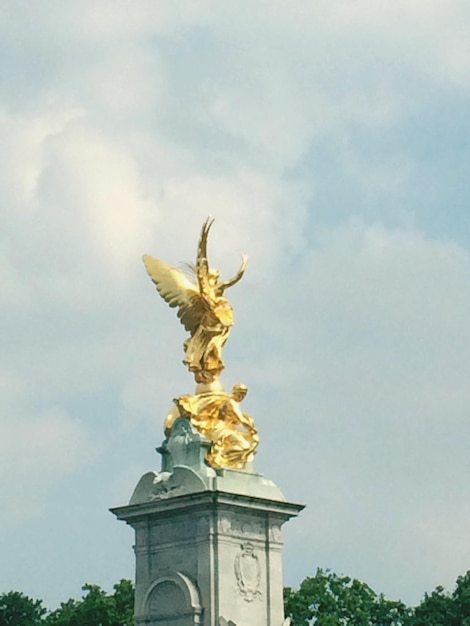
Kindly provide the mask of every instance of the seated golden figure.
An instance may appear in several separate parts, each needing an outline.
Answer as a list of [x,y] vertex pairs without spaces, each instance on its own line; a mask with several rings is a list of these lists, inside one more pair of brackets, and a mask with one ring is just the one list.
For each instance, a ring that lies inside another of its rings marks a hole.
[[246,396],[247,390],[245,385],[238,383],[232,388],[232,394],[221,392],[210,392],[192,395],[186,394],[175,399],[176,411],[172,410],[165,420],[165,432],[168,434],[175,419],[179,416],[187,417],[198,431],[213,444],[206,458],[210,466],[218,468],[244,469],[247,463],[251,461],[259,442],[258,433],[251,416],[241,411],[239,404]]

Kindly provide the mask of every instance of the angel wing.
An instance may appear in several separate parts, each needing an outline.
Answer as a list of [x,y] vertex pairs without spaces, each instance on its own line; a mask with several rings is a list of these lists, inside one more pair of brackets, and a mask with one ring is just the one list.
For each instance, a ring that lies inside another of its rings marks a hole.
[[153,257],[149,255],[144,255],[143,260],[146,270],[152,281],[155,285],[159,293],[163,298],[172,308],[178,307],[178,316],[187,331],[193,335],[200,324],[202,317],[207,310],[207,306],[197,286],[190,281],[183,272],[159,259]]

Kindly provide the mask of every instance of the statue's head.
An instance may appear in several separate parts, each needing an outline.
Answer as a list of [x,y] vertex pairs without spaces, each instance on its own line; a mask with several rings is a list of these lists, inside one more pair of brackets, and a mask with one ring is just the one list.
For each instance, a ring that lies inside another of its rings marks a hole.
[[232,391],[232,395],[235,401],[239,402],[241,401],[246,397],[248,389],[246,385],[242,383],[237,383],[233,386]]

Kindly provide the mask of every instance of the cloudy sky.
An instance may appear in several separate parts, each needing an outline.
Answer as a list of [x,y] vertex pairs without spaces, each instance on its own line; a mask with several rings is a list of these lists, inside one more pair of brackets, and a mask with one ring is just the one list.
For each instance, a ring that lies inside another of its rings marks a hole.
[[216,218],[210,243],[211,262],[227,276],[234,272],[244,251],[250,256],[246,278],[230,292],[237,321],[225,350],[227,388],[240,379],[250,387],[244,408],[255,417],[262,438],[255,468],[280,486],[287,498],[308,504],[303,514],[285,527],[285,583],[295,586],[319,566],[359,578],[387,596],[415,604],[439,583],[451,589],[457,576],[470,568],[469,522],[470,518],[470,214],[470,5],[463,0],[258,0],[176,0],[172,2],[101,0],[4,0],[0,7],[0,208],[2,213],[0,250],[2,347],[0,354],[0,590],[20,589],[54,607],[71,596],[80,597],[83,582],[96,582],[108,589],[122,577],[133,577],[132,531],[109,514],[108,507],[126,504],[141,473],[160,466],[154,448],[162,441],[162,421],[174,396],[193,391],[193,380],[181,364],[184,330],[153,288],[140,261],[145,251],[175,264],[194,260],[199,228],[207,215]]

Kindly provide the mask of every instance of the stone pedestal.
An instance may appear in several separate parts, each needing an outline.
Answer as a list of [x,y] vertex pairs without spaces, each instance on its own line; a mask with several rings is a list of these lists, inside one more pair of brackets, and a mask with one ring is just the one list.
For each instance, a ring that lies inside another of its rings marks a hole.
[[286,501],[274,483],[251,471],[213,470],[203,460],[209,444],[203,440],[184,417],[176,421],[169,438],[159,450],[163,459],[161,472],[149,472],[142,477],[135,490],[129,505],[112,509],[112,513],[135,528],[136,580],[136,626],[187,626],[191,625],[218,626],[281,626],[284,622],[282,588],[282,544],[281,527],[285,521],[297,514],[304,506]]

